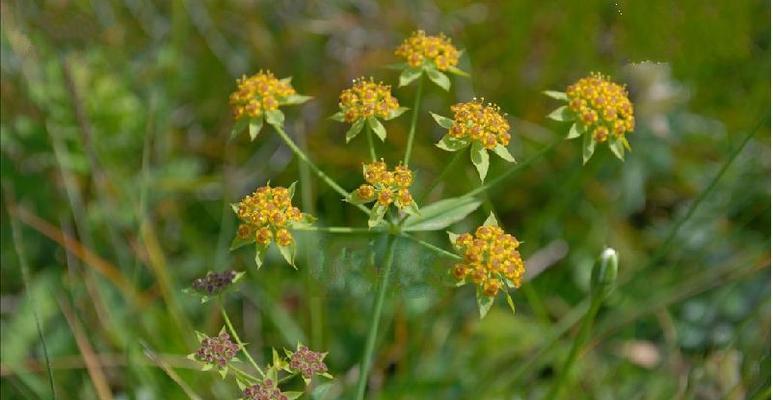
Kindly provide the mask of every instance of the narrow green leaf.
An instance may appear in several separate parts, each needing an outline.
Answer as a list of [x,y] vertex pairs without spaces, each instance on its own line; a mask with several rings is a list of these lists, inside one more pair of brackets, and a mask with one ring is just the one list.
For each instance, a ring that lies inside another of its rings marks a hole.
[[364,127],[365,121],[364,119],[358,119],[358,120],[354,122],[350,128],[346,133],[346,143],[348,143],[360,133]]
[[489,156],[487,151],[479,141],[475,141],[472,145],[471,150],[471,160],[478,172],[481,182],[485,180],[489,166]]
[[578,123],[573,123],[566,138],[568,139],[572,139],[580,137],[585,131],[584,127],[583,127]]
[[506,147],[501,144],[497,144],[497,145],[494,149],[494,153],[506,161],[513,163],[515,163],[515,160]]
[[245,129],[249,122],[249,119],[245,118],[241,118],[235,122],[230,134],[230,139],[234,138]]
[[263,124],[263,118],[251,118],[249,121],[249,135],[252,142],[257,136],[262,128]]
[[419,216],[409,216],[404,223],[404,231],[430,231],[443,229],[461,220],[474,211],[480,206],[481,201],[473,197],[459,197],[446,199],[433,203],[419,209]]
[[498,227],[499,225],[496,217],[493,212],[490,212],[489,216],[487,218],[484,222],[483,226],[493,226]]
[[410,109],[407,107],[402,107],[402,106],[390,112],[388,116],[384,119],[387,120],[391,120],[398,117]]
[[302,104],[312,99],[314,97],[310,96],[295,94],[294,94],[284,98],[280,104],[287,105],[295,105]]
[[383,218],[388,208],[377,203],[372,207],[369,218],[368,223],[369,228],[372,228],[380,224],[383,220]]
[[263,256],[267,248],[267,247],[260,244],[256,243],[256,249],[255,262],[258,270],[262,267],[263,261]]
[[273,126],[278,128],[282,128],[284,124],[284,119],[285,119],[284,115],[282,111],[278,109],[274,110],[270,110],[265,113],[266,122]]
[[437,85],[443,89],[447,91],[450,89],[451,84],[450,80],[447,76],[436,69],[432,67],[429,67],[425,69],[430,80]]
[[288,193],[290,200],[291,198],[291,201],[295,194],[297,181],[293,181],[288,187]]
[[370,128],[382,142],[386,140],[387,133],[384,127],[376,117],[370,116],[367,121]]
[[454,138],[447,134],[446,133],[436,145],[437,147],[446,151],[453,152],[463,149],[470,144],[469,140],[463,139],[458,139]]
[[516,312],[515,304],[509,292],[505,291],[505,294],[508,305],[510,308],[513,314],[514,316]]
[[486,316],[489,311],[494,303],[494,297],[490,297],[483,294],[482,289],[478,288],[476,290],[476,299],[478,306],[480,317],[481,320]]
[[547,117],[550,119],[561,122],[574,120],[574,116],[570,109],[566,106],[561,106],[550,113]]
[[592,134],[589,133],[583,136],[583,147],[582,152],[583,160],[583,164],[587,163],[592,156],[595,150],[595,145],[596,143],[594,139]]
[[456,242],[460,234],[457,234],[450,231],[448,231],[446,232],[449,238],[450,243],[456,248]]
[[277,247],[283,257],[293,268],[297,269],[294,263],[294,260],[296,252],[296,246],[294,240],[290,245],[286,246],[282,246],[277,244]]
[[421,76],[422,70],[420,69],[409,68],[405,68],[401,73],[399,79],[399,87],[407,86],[408,85],[417,79]]
[[547,96],[557,100],[569,101],[567,96],[566,93],[558,91],[547,90],[545,91],[541,92]]
[[453,124],[453,119],[436,114],[432,112],[430,112],[431,115],[438,125],[446,129],[451,129],[451,128]]
[[235,236],[230,245],[229,250],[230,251],[232,251],[249,244],[254,243],[256,239],[254,235],[250,235],[250,237],[245,239],[240,238],[237,234],[237,236]]
[[468,77],[469,79],[470,75],[470,74],[462,70],[457,67],[453,66],[452,66],[447,69],[449,73],[451,73],[458,76]]
[[339,111],[334,114],[328,117],[328,119],[333,120],[339,122],[345,122],[345,116],[343,111]]
[[622,141],[610,136],[609,141],[609,147],[612,152],[616,157],[622,161],[624,161],[625,157],[625,149]]

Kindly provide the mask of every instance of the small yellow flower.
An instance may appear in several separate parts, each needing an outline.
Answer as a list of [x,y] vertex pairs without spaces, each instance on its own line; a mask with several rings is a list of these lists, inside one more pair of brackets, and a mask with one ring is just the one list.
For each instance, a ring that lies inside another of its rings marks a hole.
[[487,149],[492,150],[499,144],[506,146],[510,143],[510,126],[498,106],[490,103],[484,104],[482,100],[475,99],[471,102],[454,104],[451,108],[453,115],[453,124],[447,134],[456,139],[466,139],[479,142]]
[[566,94],[568,98],[569,108],[578,118],[586,130],[593,133],[594,140],[599,143],[604,143],[611,134],[619,138],[628,133],[633,131],[635,127],[635,122],[632,103],[629,99],[625,86],[612,82],[608,76],[604,76],[599,73],[593,73],[589,76],[581,79],[567,88]]
[[405,40],[395,51],[395,55],[404,59],[408,65],[414,68],[418,68],[426,62],[431,62],[439,71],[444,71],[456,66],[458,63],[460,53],[452,44],[449,38],[442,34],[435,36],[428,35],[422,30],[418,30]]
[[230,101],[235,119],[250,118],[257,118],[262,117],[265,112],[278,109],[279,105],[287,98],[297,93],[287,80],[279,80],[269,71],[261,71],[249,77],[243,76],[237,80],[237,90],[230,95]]
[[232,249],[253,241],[258,244],[256,262],[260,267],[262,254],[274,240],[289,263],[293,265],[294,247],[294,238],[289,230],[295,224],[309,222],[313,217],[303,213],[296,207],[292,206],[293,185],[290,189],[283,187],[271,187],[267,185],[256,189],[253,193],[246,196],[238,203],[233,205],[234,210],[241,222]]
[[[506,233],[496,224],[496,220],[492,214],[483,226],[478,227],[473,233],[466,233],[458,235],[450,234],[452,243],[454,247],[462,257],[462,261],[453,266],[451,273],[459,282],[471,282],[478,287],[479,294],[491,299],[508,286],[519,288],[526,268],[518,250],[520,243],[514,236]],[[485,315],[492,300],[482,300],[479,296],[479,306],[481,306],[481,316]],[[511,300],[505,289],[509,304],[513,307]]]
[[409,189],[413,181],[413,173],[405,166],[401,164],[397,166],[393,170],[389,170],[385,162],[381,160],[363,164],[363,176],[366,183],[350,194],[349,201],[358,204],[369,203],[375,201],[376,203],[371,214],[369,225],[373,226],[381,220],[389,205],[394,204],[399,210],[414,214],[417,208]]
[[374,116],[383,119],[389,119],[390,116],[399,109],[399,104],[397,100],[391,93],[391,87],[380,82],[376,83],[372,78],[367,79],[363,78],[355,79],[353,87],[343,90],[339,97],[339,106],[343,114],[345,122],[352,123],[360,119],[366,119]]

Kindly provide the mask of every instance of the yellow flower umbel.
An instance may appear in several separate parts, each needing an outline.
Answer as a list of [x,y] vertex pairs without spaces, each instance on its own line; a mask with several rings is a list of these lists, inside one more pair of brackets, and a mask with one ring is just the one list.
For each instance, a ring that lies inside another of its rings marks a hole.
[[231,206],[242,223],[238,228],[237,235],[231,246],[232,250],[255,241],[257,254],[255,260],[259,269],[262,264],[262,257],[269,245],[274,241],[287,262],[294,266],[295,242],[290,230],[295,227],[313,222],[313,217],[302,212],[291,204],[295,183],[288,188],[264,186],[256,189],[253,193],[246,196],[238,203]]
[[509,162],[515,161],[507,148],[511,137],[509,132],[510,126],[505,117],[497,106],[490,103],[484,104],[482,100],[475,99],[471,102],[454,104],[451,108],[453,115],[452,119],[431,113],[436,122],[448,131],[436,145],[443,150],[454,152],[471,146],[471,159],[477,170],[482,182],[485,178],[489,164],[488,150],[492,150],[500,157]]
[[243,76],[237,80],[237,90],[230,95],[229,102],[232,108],[233,114],[237,123],[232,132],[232,136],[238,134],[244,127],[249,126],[249,133],[252,140],[256,137],[262,127],[264,119],[271,125],[283,125],[284,116],[279,109],[279,106],[299,104],[307,101],[312,97],[298,95],[289,82],[292,78],[278,79],[269,71],[261,71],[249,77]]
[[614,155],[623,161],[625,149],[631,150],[625,135],[633,131],[635,127],[634,111],[625,86],[612,82],[608,76],[604,76],[599,73],[593,73],[589,76],[581,79],[568,87],[566,93],[551,91],[544,92],[549,96],[569,103],[552,112],[548,118],[560,121],[574,121],[567,138],[570,139],[583,136],[583,163],[587,162],[593,154],[597,143],[607,142]]
[[339,97],[339,106],[341,110],[330,118],[338,121],[352,124],[346,135],[347,143],[359,134],[366,124],[383,142],[386,138],[386,130],[378,119],[389,120],[397,117],[406,111],[406,107],[400,107],[398,101],[391,93],[391,87],[380,82],[376,83],[372,78],[360,78],[353,81],[353,86],[342,91]]
[[407,167],[401,164],[390,171],[384,161],[382,160],[363,165],[363,175],[366,183],[362,185],[349,195],[348,201],[355,204],[362,204],[376,202],[371,211],[368,225],[372,228],[381,222],[389,206],[393,203],[401,211],[411,214],[416,214],[418,208],[409,190],[413,180],[413,174]]
[[472,283],[477,286],[477,297],[481,318],[483,318],[493,303],[494,298],[500,290],[504,291],[510,306],[514,310],[514,305],[506,289],[507,287],[516,288],[520,287],[525,270],[525,265],[518,250],[520,243],[514,236],[506,233],[499,227],[495,218],[492,213],[486,221],[483,226],[478,227],[474,233],[454,234],[449,232],[449,237],[454,247],[462,257],[462,261],[453,267],[452,273],[460,285],[466,283]]
[[403,71],[400,77],[400,86],[406,86],[421,76],[421,72],[426,72],[429,78],[439,86],[446,90],[450,89],[450,79],[440,71],[445,71],[466,77],[466,73],[457,68],[458,63],[461,52],[454,47],[449,38],[442,34],[435,36],[428,35],[422,30],[418,30],[402,42],[395,51],[395,55],[405,60],[405,64],[400,66]]

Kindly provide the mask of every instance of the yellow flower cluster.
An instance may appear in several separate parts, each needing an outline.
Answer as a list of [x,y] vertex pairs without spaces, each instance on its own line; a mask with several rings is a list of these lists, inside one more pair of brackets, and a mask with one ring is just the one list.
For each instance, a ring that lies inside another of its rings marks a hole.
[[242,76],[237,82],[238,87],[236,91],[231,94],[229,99],[235,119],[257,117],[261,117],[264,112],[278,109],[280,104],[283,99],[296,93],[289,82],[277,79],[270,71],[261,71],[249,77]]
[[609,77],[597,73],[593,73],[588,77],[583,78],[568,87],[566,92],[569,102],[569,109],[574,112],[578,120],[588,132],[591,132],[595,141],[601,143],[606,141],[610,134],[621,137],[627,132],[633,132],[635,124],[632,105],[625,87],[611,81]]
[[382,119],[386,119],[400,107],[396,98],[392,96],[389,85],[385,85],[381,82],[377,83],[371,79],[360,78],[353,81],[353,87],[343,90],[339,97],[339,105],[343,113],[346,122],[351,123],[359,119],[374,116],[378,117]]
[[435,36],[428,36],[423,30],[418,30],[405,40],[395,51],[395,55],[405,59],[409,66],[416,68],[420,67],[426,60],[433,62],[438,70],[444,71],[458,64],[459,52],[451,43],[450,39],[442,34]]
[[288,246],[293,243],[293,238],[288,228],[291,223],[302,221],[303,215],[299,209],[292,206],[289,190],[283,187],[274,187],[264,186],[256,189],[254,193],[248,195],[237,204],[237,215],[243,222],[238,229],[239,238],[247,240],[253,235],[259,245],[268,246],[274,239],[279,246]]
[[484,294],[491,297],[495,296],[503,286],[502,278],[509,280],[516,287],[520,287],[525,268],[524,263],[518,250],[519,242],[514,236],[505,233],[500,227],[483,225],[478,228],[474,234],[467,233],[460,235],[456,238],[455,245],[464,255],[463,262],[455,265],[453,269],[454,276],[460,280],[467,279],[482,288]]
[[499,144],[506,146],[508,145],[511,137],[509,133],[510,125],[501,113],[498,107],[490,103],[485,104],[480,100],[474,99],[473,101],[465,103],[459,103],[450,107],[454,115],[453,124],[448,132],[451,137],[458,139],[468,139],[474,141],[479,141],[486,149],[493,149]]
[[367,183],[360,186],[356,191],[356,195],[365,202],[376,200],[379,205],[386,207],[393,203],[400,209],[413,205],[413,198],[408,188],[409,188],[413,181],[413,174],[407,167],[401,164],[395,167],[393,171],[388,170],[384,160],[363,165],[363,175]]

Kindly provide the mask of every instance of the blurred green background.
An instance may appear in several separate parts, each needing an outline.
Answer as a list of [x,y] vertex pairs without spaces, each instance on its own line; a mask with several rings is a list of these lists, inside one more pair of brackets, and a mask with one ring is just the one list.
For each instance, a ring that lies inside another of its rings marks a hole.
[[[518,312],[513,317],[501,297],[487,318],[479,322],[472,287],[448,287],[446,273],[452,263],[406,241],[399,241],[396,273],[378,342],[369,399],[540,399],[555,377],[576,332],[575,320],[584,307],[591,264],[606,245],[621,253],[619,286],[601,311],[589,344],[581,350],[568,398],[609,399],[770,398],[770,122],[770,3],[762,0],[534,1],[296,1],[2,0],[1,64],[2,226],[0,398],[50,398],[49,380],[35,323],[37,314],[50,358],[56,392],[61,399],[94,399],[106,390],[118,399],[188,398],[171,373],[203,398],[237,398],[238,390],[212,373],[199,372],[182,357],[195,349],[194,329],[214,335],[222,324],[216,305],[203,305],[180,291],[208,270],[241,269],[249,274],[226,304],[250,350],[265,362],[272,347],[293,347],[298,340],[326,352],[335,381],[326,398],[347,397],[356,380],[377,273],[369,255],[383,246],[382,238],[304,234],[298,272],[287,267],[274,253],[258,273],[249,250],[227,251],[236,223],[228,204],[268,181],[285,186],[299,178],[298,161],[268,128],[252,144],[245,136],[228,141],[232,121],[227,100],[237,77],[265,68],[292,78],[295,89],[316,99],[286,110],[288,131],[328,173],[350,190],[360,184],[359,163],[367,156],[363,139],[344,145],[344,125],[325,119],[337,109],[337,95],[353,78],[368,74],[397,86],[397,73],[382,67],[396,61],[392,50],[414,29],[446,33],[465,52],[461,65],[473,78],[456,78],[450,93],[430,87],[421,108],[448,115],[448,105],[478,96],[499,104],[510,116],[514,138],[509,150],[523,161],[563,135],[569,127],[544,119],[557,104],[539,92],[563,87],[593,70],[627,83],[636,108],[637,130],[629,138],[634,151],[622,165],[604,148],[582,169],[579,142],[565,142],[488,193],[482,208],[452,229],[458,232],[479,225],[492,208],[519,240],[534,280],[514,294]],[[328,225],[365,226],[364,217],[315,179],[295,201]],[[443,134],[425,111],[421,114],[413,163],[421,189],[451,158],[431,145]],[[409,116],[386,123],[390,138],[378,150],[396,162],[405,145]],[[464,193],[479,184],[471,165],[463,165],[432,199]],[[403,105],[411,106],[415,86],[393,89]],[[423,239],[447,248],[443,233],[423,235]],[[755,127],[752,137],[732,164],[727,161]],[[25,290],[20,259],[30,266],[29,289]],[[492,161],[492,178],[507,168],[503,162]],[[20,233],[14,242],[12,222]],[[711,182],[726,167],[722,180]]]

